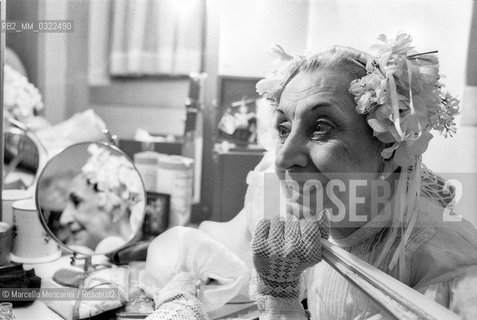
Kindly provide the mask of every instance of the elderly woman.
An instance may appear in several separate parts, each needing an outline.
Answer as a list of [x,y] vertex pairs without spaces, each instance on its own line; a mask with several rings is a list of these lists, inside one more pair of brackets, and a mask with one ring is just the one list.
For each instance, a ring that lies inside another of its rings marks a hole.
[[60,218],[60,224],[68,227],[70,233],[67,243],[76,245],[85,246],[97,252],[107,252],[119,248],[129,240],[135,232],[139,221],[134,221],[138,211],[142,211],[144,207],[143,190],[141,179],[131,162],[123,156],[112,153],[109,149],[102,145],[93,143],[88,146],[89,157],[86,163],[82,166],[81,171],[71,182],[65,207]]
[[[329,265],[321,261],[321,238],[329,237],[332,242],[467,319],[477,319],[477,293],[475,289],[477,282],[477,232],[471,224],[457,218],[450,210],[452,203],[442,181],[421,165],[421,156],[433,136],[428,132],[432,129],[448,134],[455,133],[454,117],[458,110],[458,101],[445,92],[439,82],[438,63],[435,53],[419,53],[410,46],[411,38],[405,34],[399,34],[394,40],[381,36],[376,58],[351,48],[337,47],[310,57],[292,57],[278,47],[274,50],[284,62],[279,70],[257,84],[258,91],[271,102],[275,109],[274,125],[277,133],[275,171],[287,188],[288,219],[271,218],[261,219],[255,227],[259,213],[249,210],[253,205],[248,204],[239,216],[223,227],[232,233],[221,234],[212,223],[201,227],[225,244],[232,242],[225,239],[237,234],[236,243],[229,246],[246,260],[249,254],[244,250],[250,234],[240,230],[240,225],[254,234],[251,244],[254,269],[250,290],[252,298],[257,301],[262,319],[308,319],[300,301],[305,288],[310,319],[364,319],[379,315],[380,309],[367,299]],[[169,296],[177,314],[187,320],[188,304],[177,303]],[[152,318],[165,319],[160,306]]]

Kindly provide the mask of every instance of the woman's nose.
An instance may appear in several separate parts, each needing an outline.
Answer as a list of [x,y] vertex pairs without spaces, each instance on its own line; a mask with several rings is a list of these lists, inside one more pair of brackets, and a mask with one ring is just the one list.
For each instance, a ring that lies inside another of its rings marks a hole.
[[286,170],[290,169],[294,167],[299,167],[304,168],[308,166],[310,161],[309,154],[307,150],[307,146],[305,141],[302,141],[296,137],[290,135],[285,142],[285,143],[278,147],[276,153],[276,157],[275,164],[277,168],[282,170]]
[[72,206],[69,202],[66,207],[63,211],[60,217],[60,225],[67,225],[74,222],[75,221],[73,215],[71,211],[73,210]]

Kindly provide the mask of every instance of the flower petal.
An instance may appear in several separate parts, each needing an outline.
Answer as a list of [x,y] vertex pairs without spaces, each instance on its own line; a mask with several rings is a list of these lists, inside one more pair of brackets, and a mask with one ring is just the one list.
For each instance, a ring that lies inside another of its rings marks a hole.
[[379,134],[384,133],[389,131],[389,128],[385,121],[381,121],[375,118],[370,118],[372,119],[368,119],[368,123],[375,132],[375,134]]

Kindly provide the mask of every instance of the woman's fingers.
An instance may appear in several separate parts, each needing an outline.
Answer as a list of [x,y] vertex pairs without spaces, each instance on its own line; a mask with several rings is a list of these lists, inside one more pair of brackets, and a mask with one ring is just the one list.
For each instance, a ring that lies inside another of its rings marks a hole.
[[295,217],[291,217],[285,225],[284,236],[284,249],[285,255],[289,256],[295,253],[296,249],[300,246],[301,238],[301,233],[299,220]]
[[323,212],[319,218],[318,223],[320,224],[321,232],[321,237],[325,239],[328,239],[329,237],[330,229],[330,225],[328,212]]
[[273,218],[261,220],[257,226],[251,245],[254,254],[262,256],[289,257],[297,255],[304,259],[308,260],[308,258],[315,260],[319,259],[321,251],[321,238],[327,238],[329,233],[328,228],[328,222],[324,217],[318,221],[306,219],[299,220],[294,217],[288,217],[286,221],[274,216]]
[[265,255],[269,253],[268,242],[269,232],[271,223],[269,219],[263,219],[259,221],[259,222],[256,228],[251,244],[252,252],[258,255]]
[[318,263],[321,259],[321,248],[322,230],[321,225],[318,221],[302,220],[300,222],[301,238],[300,253],[299,253],[303,260],[309,261],[311,263]]
[[282,256],[284,252],[283,247],[285,244],[285,236],[284,232],[285,228],[285,221],[281,220],[280,217],[273,217],[270,222],[270,226],[268,239],[268,243],[270,250],[270,254],[274,256]]

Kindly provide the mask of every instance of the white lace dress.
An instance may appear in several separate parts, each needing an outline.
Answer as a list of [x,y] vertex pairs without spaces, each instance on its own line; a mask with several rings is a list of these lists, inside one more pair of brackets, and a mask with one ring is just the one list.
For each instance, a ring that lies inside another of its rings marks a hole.
[[[418,207],[419,213],[418,222],[407,243],[405,251],[405,271],[400,275],[396,269],[389,270],[388,266],[399,240],[399,236],[378,268],[397,279],[457,313],[465,319],[477,319],[477,230],[467,221],[455,222],[443,222],[443,209],[434,202],[422,197]],[[305,276],[308,304],[312,319],[321,320],[368,319],[380,313],[386,320],[386,315],[369,299],[340,275],[328,263],[322,262],[308,270]],[[384,222],[374,219],[345,239],[333,240],[336,244],[365,261],[374,265],[381,252],[387,229]]]

